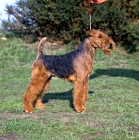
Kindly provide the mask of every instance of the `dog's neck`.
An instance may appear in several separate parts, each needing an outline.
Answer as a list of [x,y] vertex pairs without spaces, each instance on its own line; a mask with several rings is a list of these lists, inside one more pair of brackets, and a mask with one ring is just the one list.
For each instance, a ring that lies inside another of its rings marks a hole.
[[91,57],[93,57],[96,49],[94,45],[92,44],[91,43],[88,37],[86,40],[86,50],[88,54],[90,54]]

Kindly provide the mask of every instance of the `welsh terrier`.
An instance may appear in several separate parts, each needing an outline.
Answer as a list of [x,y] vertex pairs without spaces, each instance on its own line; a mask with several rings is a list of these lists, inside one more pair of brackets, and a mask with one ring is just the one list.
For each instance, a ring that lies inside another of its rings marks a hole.
[[92,29],[92,30],[87,31],[87,37],[77,49],[69,53],[62,55],[58,56],[44,55],[42,52],[42,47],[46,41],[46,37],[42,38],[38,46],[38,54],[36,59],[32,66],[32,70],[30,83],[28,88],[24,95],[23,94],[24,111],[30,113],[34,112],[33,111],[33,107],[39,108],[44,110],[45,106],[42,102],[42,98],[44,94],[45,91],[49,89],[50,83],[51,78],[56,76],[70,82],[74,82],[73,99],[73,104],[76,111],[76,112],[81,113],[86,111],[86,101],[88,97],[88,83],[89,77],[92,71],[93,61],[93,57],[96,50],[96,48],[101,48],[105,54],[110,54],[110,51],[114,49],[115,45],[114,41],[105,34],[100,30],[96,30]]

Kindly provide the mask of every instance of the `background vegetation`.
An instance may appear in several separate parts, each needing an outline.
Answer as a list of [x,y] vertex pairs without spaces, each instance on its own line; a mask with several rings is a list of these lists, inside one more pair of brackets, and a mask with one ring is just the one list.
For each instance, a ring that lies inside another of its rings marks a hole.
[[[72,40],[76,40],[80,41],[85,37],[85,33],[89,28],[88,9],[88,5],[87,0],[72,0],[68,1],[60,0],[19,0],[13,5],[7,5],[6,10],[9,15],[8,19],[3,22],[3,27],[7,30],[15,34],[16,36],[21,37],[30,42],[36,41],[38,37],[46,36],[51,37],[59,38],[65,42],[68,42]],[[118,43],[123,44],[128,51],[131,52],[139,51],[139,0],[109,0],[108,2],[97,6],[92,6],[93,11],[92,16],[92,28],[98,29],[99,28],[101,29],[109,35]]]

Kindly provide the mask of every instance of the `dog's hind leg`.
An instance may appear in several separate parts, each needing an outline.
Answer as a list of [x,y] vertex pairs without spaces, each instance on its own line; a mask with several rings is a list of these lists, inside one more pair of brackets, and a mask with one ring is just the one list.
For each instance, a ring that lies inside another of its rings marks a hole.
[[47,80],[49,79],[50,75],[49,73],[41,62],[35,62],[32,67],[32,72],[30,84],[27,90],[23,96],[24,110],[25,112],[32,113],[33,111],[33,106],[36,101],[36,99],[39,103],[40,100],[38,100],[37,99],[42,96],[42,92],[43,92],[45,87],[46,87]]
[[50,79],[51,79],[50,77],[47,81],[45,86],[42,92],[38,95],[34,104],[35,108],[42,109],[46,108],[45,107],[43,103],[42,102],[42,97],[43,99],[44,92],[48,90],[50,86]]

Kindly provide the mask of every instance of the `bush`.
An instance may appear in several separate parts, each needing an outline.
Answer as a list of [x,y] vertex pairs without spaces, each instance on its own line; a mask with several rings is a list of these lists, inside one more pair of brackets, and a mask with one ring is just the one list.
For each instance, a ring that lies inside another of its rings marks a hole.
[[125,46],[128,51],[132,53],[135,52],[139,51],[139,23],[133,23],[135,22],[131,23],[124,29],[126,30],[125,35],[125,39],[124,44],[127,44]]
[[[11,17],[7,21],[3,21],[3,25],[5,29],[14,33],[18,36],[23,38],[27,40],[28,39],[31,41],[36,41],[38,37],[48,36],[49,37],[61,38],[68,42],[72,40],[82,40],[86,34],[86,30],[89,30],[88,6],[87,0],[72,0],[68,1],[60,0],[48,0],[50,1],[42,0],[17,0],[16,5],[7,5],[6,8],[7,12]],[[99,28],[101,29],[109,35],[116,41],[127,41],[131,42],[134,47],[130,48],[136,51],[138,50],[137,46],[138,38],[138,33],[136,29],[138,25],[137,21],[139,18],[139,0],[109,0],[109,1],[100,5],[92,6],[93,11],[92,18],[92,28],[98,29]]]

